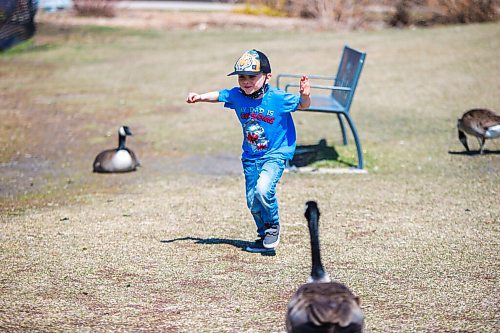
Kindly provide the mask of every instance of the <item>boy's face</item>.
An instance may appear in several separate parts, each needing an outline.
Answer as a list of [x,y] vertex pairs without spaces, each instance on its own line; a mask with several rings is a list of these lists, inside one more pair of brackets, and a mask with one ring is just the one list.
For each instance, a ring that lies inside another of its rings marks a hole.
[[268,81],[271,77],[271,73],[267,74],[260,73],[256,75],[238,75],[238,82],[241,89],[247,94],[251,94],[260,89],[263,85],[267,77]]

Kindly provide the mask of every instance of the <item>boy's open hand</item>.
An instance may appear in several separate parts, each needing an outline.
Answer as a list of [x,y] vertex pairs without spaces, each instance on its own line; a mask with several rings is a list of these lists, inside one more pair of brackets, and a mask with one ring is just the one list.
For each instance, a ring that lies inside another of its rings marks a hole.
[[195,93],[189,93],[187,98],[186,101],[188,103],[195,103],[199,101],[200,101],[201,98],[199,94]]
[[300,80],[300,94],[309,96],[310,94],[310,84],[309,79],[306,75],[302,75],[301,79]]
[[310,91],[311,89],[309,79],[306,75],[302,75],[300,79],[299,89],[300,93],[300,100],[299,107],[303,109],[305,109],[309,108],[311,104]]

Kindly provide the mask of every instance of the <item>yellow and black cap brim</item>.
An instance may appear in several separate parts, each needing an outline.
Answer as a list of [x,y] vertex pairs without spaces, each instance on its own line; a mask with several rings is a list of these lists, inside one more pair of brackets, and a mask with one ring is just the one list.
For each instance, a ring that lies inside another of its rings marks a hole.
[[234,71],[226,75],[228,76],[237,75],[246,75],[255,76],[262,72],[258,71],[258,72],[255,71]]
[[260,73],[265,73],[263,74],[271,73],[271,69],[269,61],[266,55],[263,53],[254,49],[244,53],[237,61],[234,66],[234,71],[228,74],[228,76],[235,75],[249,75],[254,76]]

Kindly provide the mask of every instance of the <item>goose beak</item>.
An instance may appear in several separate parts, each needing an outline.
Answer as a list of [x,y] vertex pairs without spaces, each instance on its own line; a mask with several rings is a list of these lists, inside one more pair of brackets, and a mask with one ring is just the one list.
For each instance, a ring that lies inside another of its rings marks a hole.
[[[127,135],[131,136],[133,135],[128,126],[122,126],[120,130],[121,134],[123,135]],[[122,130],[123,128],[123,132]]]

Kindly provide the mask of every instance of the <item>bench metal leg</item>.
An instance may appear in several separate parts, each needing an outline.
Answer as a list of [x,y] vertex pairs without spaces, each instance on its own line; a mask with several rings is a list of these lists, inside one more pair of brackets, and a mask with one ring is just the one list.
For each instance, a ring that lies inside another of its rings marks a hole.
[[363,161],[363,157],[362,150],[360,142],[355,125],[351,118],[349,114],[343,114],[345,115],[353,134],[357,150],[358,160],[358,169],[363,169],[364,165]]
[[343,144],[346,145],[348,144],[346,132],[344,124],[340,114],[337,114],[338,119],[341,129],[342,134]]

